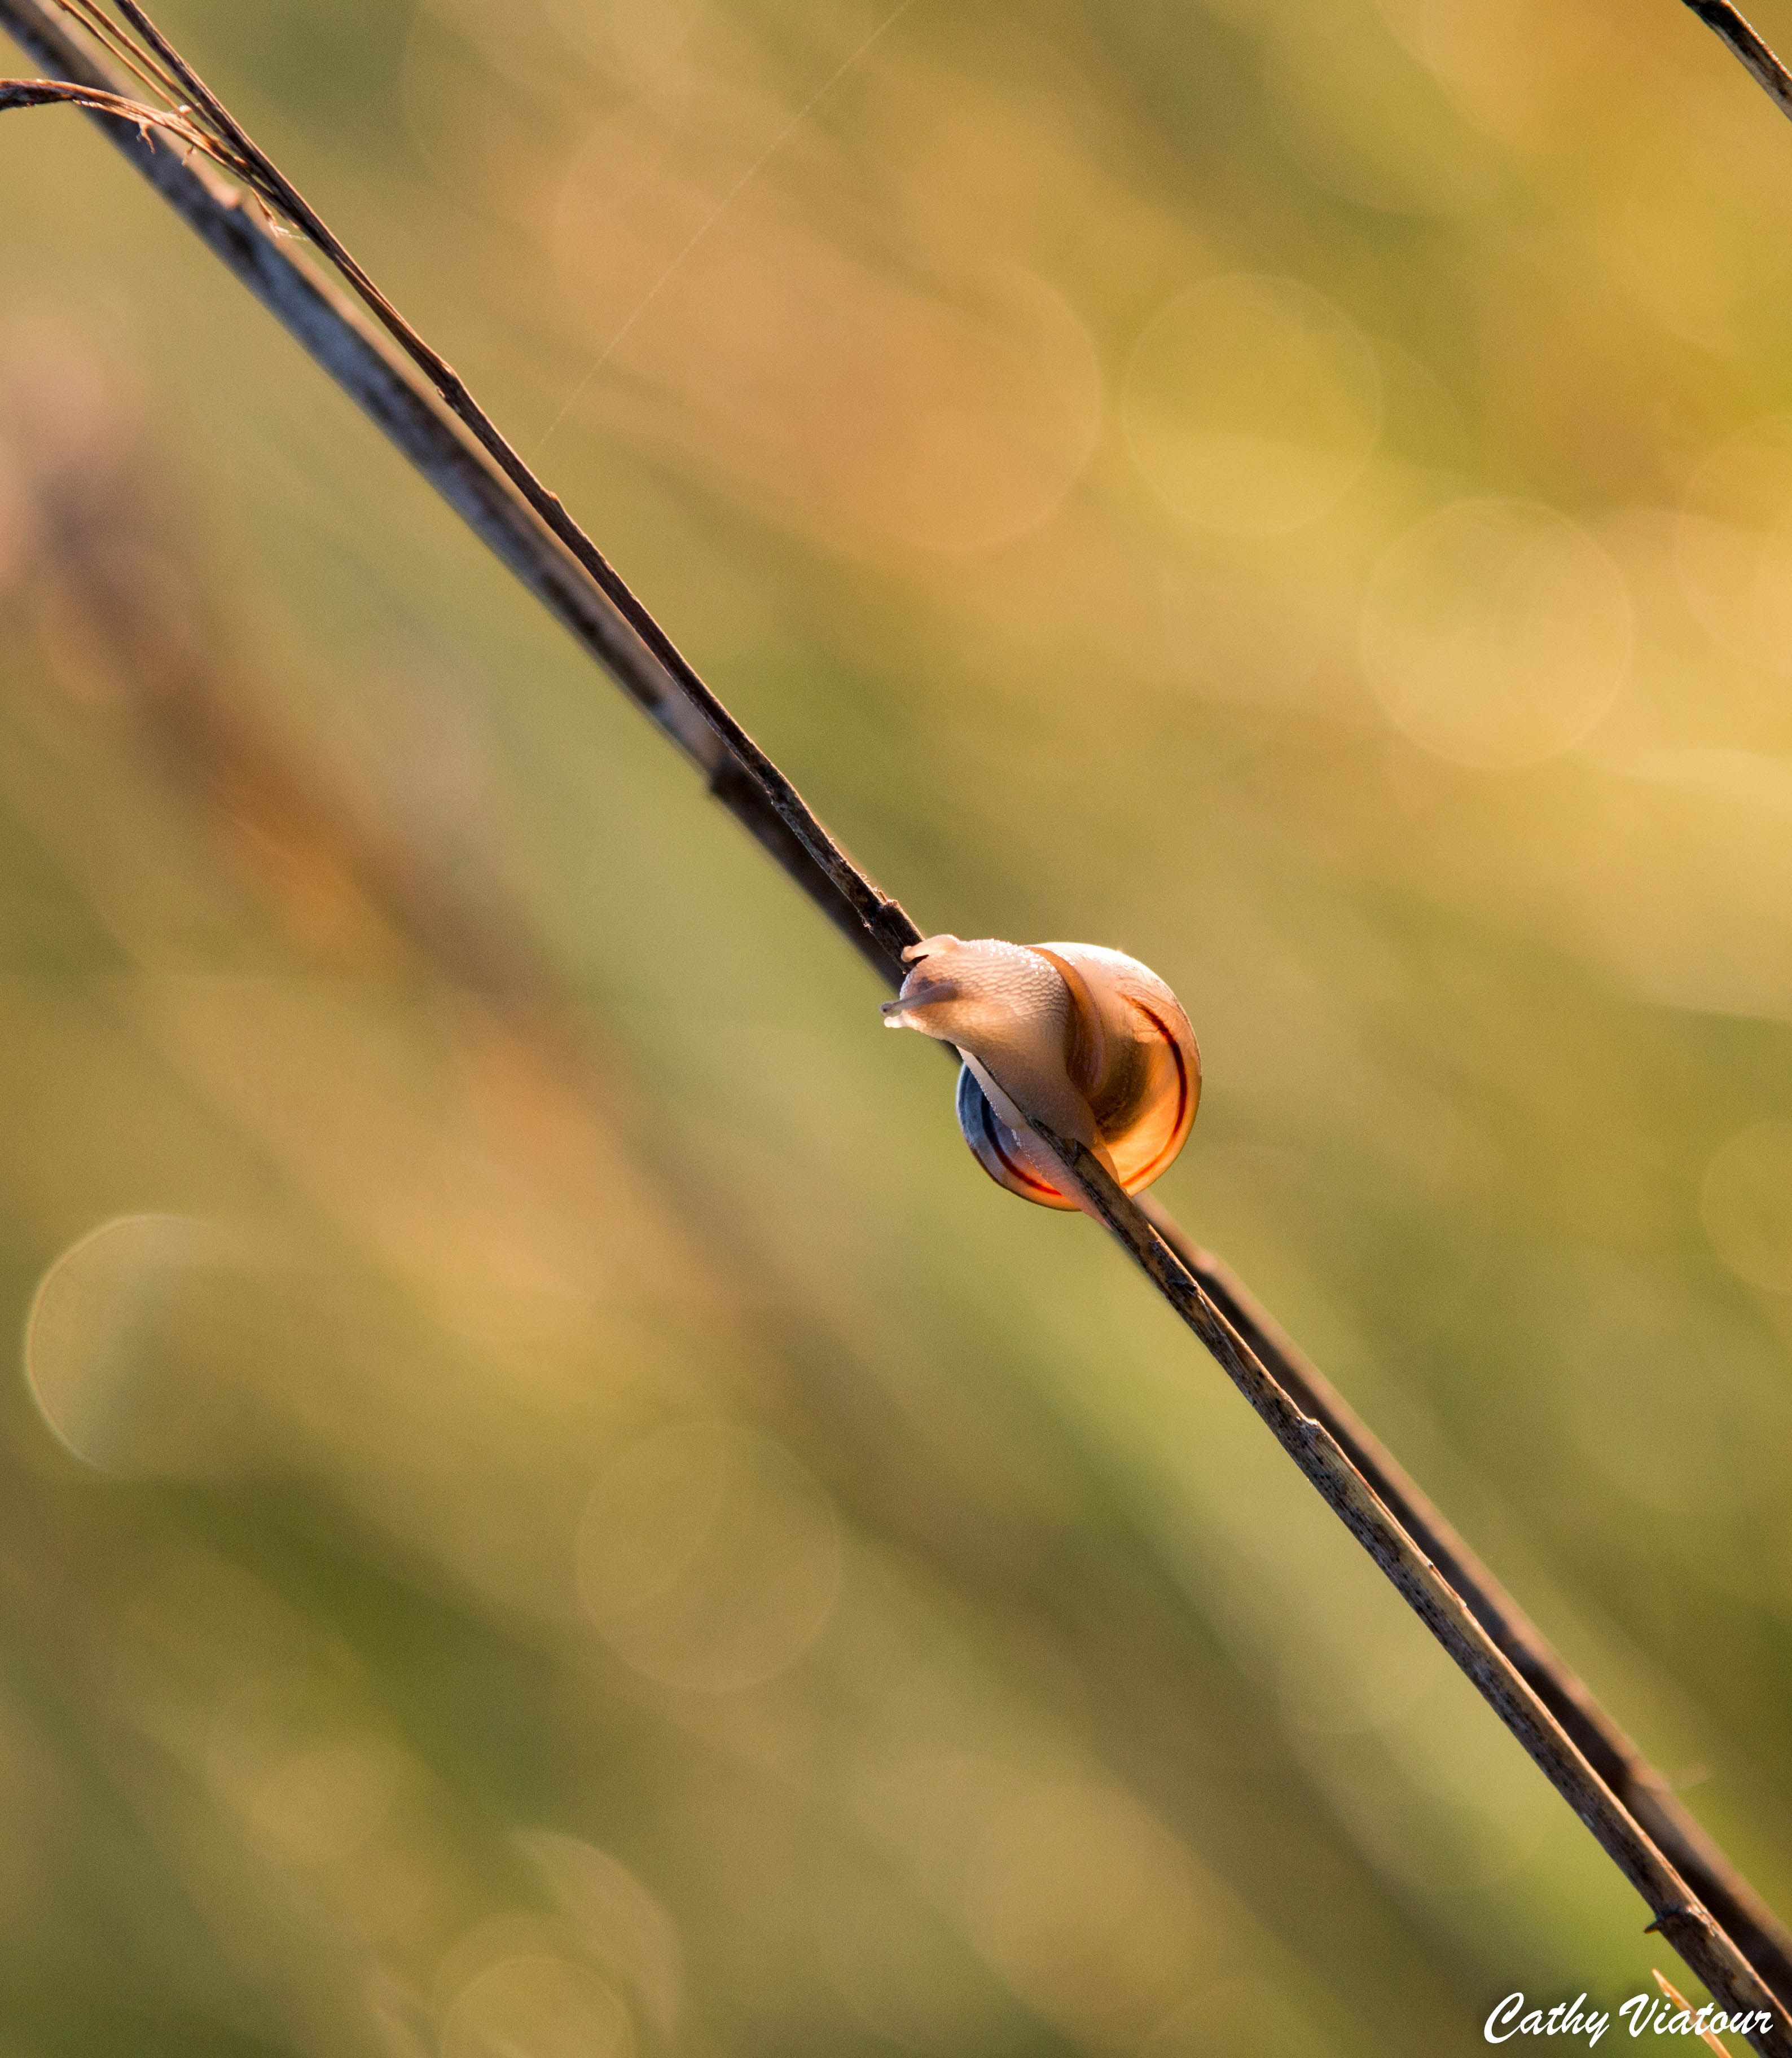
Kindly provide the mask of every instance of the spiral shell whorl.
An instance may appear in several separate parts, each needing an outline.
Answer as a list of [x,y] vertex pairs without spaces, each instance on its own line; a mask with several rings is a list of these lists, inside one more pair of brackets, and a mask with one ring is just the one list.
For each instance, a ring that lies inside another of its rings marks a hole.
[[1079,1204],[1058,1188],[1056,1170],[1025,1130],[1021,1108],[1094,1150],[1129,1194],[1150,1185],[1178,1153],[1194,1118],[1201,1087],[1198,1050],[1186,1015],[1168,986],[1136,959],[1105,948],[1059,942],[1026,948],[988,939],[968,942],[940,936],[912,947],[901,997],[884,1010],[891,1027],[909,1027],[956,1045],[964,1060],[956,1099],[960,1127],[977,1160],[999,1185],[1039,1204],[1069,1210]]

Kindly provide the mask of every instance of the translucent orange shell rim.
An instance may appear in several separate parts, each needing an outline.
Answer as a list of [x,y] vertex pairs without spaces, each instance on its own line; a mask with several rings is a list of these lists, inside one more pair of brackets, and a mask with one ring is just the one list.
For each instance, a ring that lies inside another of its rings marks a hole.
[[[961,1067],[957,1089],[957,1112],[961,1130],[975,1154],[991,1178],[1041,1205],[1073,1212],[1079,1204],[1042,1177],[1015,1150],[1011,1133],[998,1117],[975,1075],[967,1065]],[[1174,1058],[1178,1098],[1177,1115],[1162,1149],[1124,1186],[1130,1194],[1149,1186],[1174,1159],[1186,1138],[1198,1102],[1198,1089],[1192,1088],[1187,1059],[1180,1039],[1161,1014],[1134,995],[1134,1003],[1156,1027]]]

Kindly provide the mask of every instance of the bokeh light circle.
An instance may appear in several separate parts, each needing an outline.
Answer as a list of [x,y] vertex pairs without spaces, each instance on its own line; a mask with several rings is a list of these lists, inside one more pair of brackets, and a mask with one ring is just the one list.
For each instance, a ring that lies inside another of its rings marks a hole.
[[1778,1120],[1756,1124],[1734,1136],[1713,1156],[1703,1182],[1701,1211],[1707,1234],[1722,1262],[1746,1281],[1772,1291],[1792,1293],[1792,1121]]
[[1781,675],[1792,673],[1792,414],[1778,414],[1758,419],[1716,447],[1700,465],[1689,486],[1675,530],[1675,555],[1683,595],[1703,626],[1724,647]]
[[1293,1995],[1267,1979],[1234,1979],[1204,1986],[1199,1996],[1158,2025],[1140,2048],[1139,2058],[1333,2058],[1336,2047],[1305,2015]]
[[1122,389],[1121,415],[1130,448],[1142,474],[1176,513],[1210,528],[1243,536],[1282,534],[1320,518],[1337,505],[1366,467],[1380,432],[1382,387],[1376,353],[1364,336],[1325,296],[1294,280],[1234,274],[1206,280],[1172,300],[1145,329],[1133,352]]
[[761,1683],[788,1668],[819,1636],[836,1604],[843,1572],[843,1541],[833,1505],[809,1473],[783,1448],[757,1433],[718,1423],[693,1423],[658,1430],[624,1452],[598,1482],[583,1512],[578,1540],[578,1583],[586,1611],[606,1642],[630,1667],[663,1684],[710,1692],[730,1692]]
[[458,1996],[443,2020],[439,2045],[441,2058],[624,2058],[634,2048],[627,2010],[604,1981],[588,1969],[549,1953],[531,1953],[505,1959],[477,1975]]
[[1487,499],[1458,502],[1424,518],[1393,545],[1374,570],[1363,607],[1361,650],[1369,682],[1388,717],[1417,744],[1451,761],[1481,769],[1510,769],[1542,761],[1574,747],[1609,709],[1627,677],[1633,635],[1632,602],[1620,570],[1593,538],[1552,508],[1518,500]]
[[998,1812],[970,1851],[964,1889],[966,1925],[980,1953],[1030,2007],[1068,2033],[1082,2048],[1132,2049],[1173,2005],[1185,1983],[1191,1939],[1199,1932],[1201,1914],[1192,1864],[1174,1837],[1127,1796],[1093,1782],[1043,1782]]
[[913,296],[881,312],[864,337],[852,410],[834,423],[825,467],[843,509],[871,527],[904,542],[950,553],[971,553],[1008,543],[1046,522],[1066,499],[1097,447],[1107,403],[1099,356],[1090,331],[1060,291],[1021,267],[1007,264],[959,281],[956,292],[927,300]]
[[184,1279],[215,1257],[216,1239],[208,1224],[173,1214],[123,1215],[98,1226],[69,1247],[47,1269],[34,1294],[24,1330],[23,1369],[27,1387],[46,1425],[73,1456],[99,1470],[121,1475],[155,1468],[167,1459],[165,1382],[155,1379],[157,1333]]

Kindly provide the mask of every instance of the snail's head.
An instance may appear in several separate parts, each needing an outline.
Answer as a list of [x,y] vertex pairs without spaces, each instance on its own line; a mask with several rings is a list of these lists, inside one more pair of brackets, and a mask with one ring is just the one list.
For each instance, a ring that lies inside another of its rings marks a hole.
[[1019,1047],[1036,1042],[1041,1051],[1061,1052],[1067,996],[1063,979],[1050,964],[1033,951],[992,938],[965,941],[948,933],[925,939],[903,952],[909,967],[897,999],[882,1006],[886,1027],[912,1029],[972,1052],[1015,1053]]

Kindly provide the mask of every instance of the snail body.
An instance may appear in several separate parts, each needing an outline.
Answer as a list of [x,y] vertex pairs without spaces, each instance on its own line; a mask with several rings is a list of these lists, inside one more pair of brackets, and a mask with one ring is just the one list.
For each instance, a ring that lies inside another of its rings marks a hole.
[[898,999],[883,1007],[887,1027],[910,1028],[956,1046],[964,1060],[957,1095],[957,1117],[968,1144],[987,1174],[1009,1190],[1041,1205],[1071,1210],[1080,1204],[1059,1185],[1063,1174],[1027,1131],[1026,1114],[1090,1147],[1126,1193],[1138,1193],[1157,1178],[1179,1152],[1194,1118],[1200,1093],[1199,1051],[1186,1015],[1166,983],[1137,960],[1111,948],[1064,942],[1023,947],[992,939],[964,941],[945,934],[924,940],[903,953],[910,967]]

